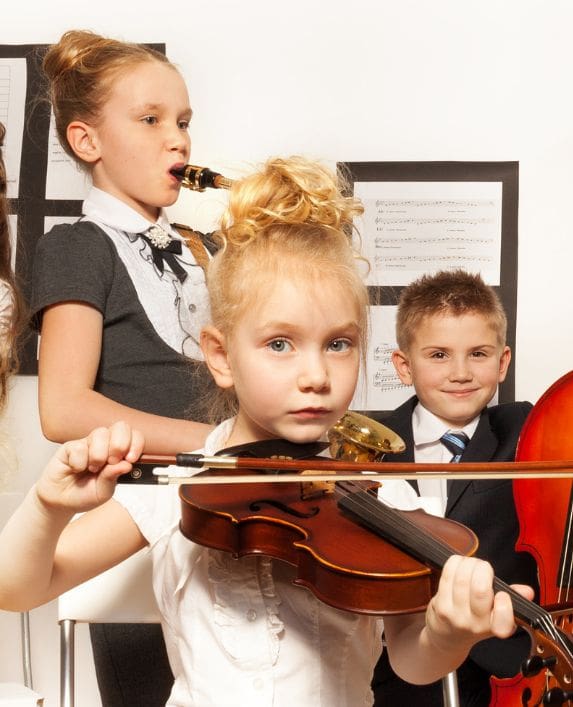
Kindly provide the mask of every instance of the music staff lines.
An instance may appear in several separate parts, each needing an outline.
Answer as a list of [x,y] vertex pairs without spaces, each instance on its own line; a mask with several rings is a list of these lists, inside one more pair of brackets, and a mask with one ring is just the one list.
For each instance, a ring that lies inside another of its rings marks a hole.
[[379,248],[395,246],[403,247],[405,244],[410,245],[417,245],[436,246],[443,247],[444,244],[449,245],[458,244],[479,245],[488,246],[494,243],[494,238],[476,238],[464,236],[455,236],[443,236],[421,237],[412,236],[398,237],[390,237],[376,236],[374,239],[375,248]]
[[389,218],[385,216],[377,216],[374,220],[376,224],[397,225],[463,225],[476,226],[493,223],[493,219],[484,217],[482,218],[469,218],[465,219],[459,218],[437,218],[423,217],[417,218],[413,217],[393,218]]
[[455,199],[377,199],[375,202],[376,208],[385,207],[402,207],[404,211],[413,208],[455,208],[456,210],[468,208],[474,209],[477,208],[491,208],[495,206],[495,202],[489,199],[479,200]]

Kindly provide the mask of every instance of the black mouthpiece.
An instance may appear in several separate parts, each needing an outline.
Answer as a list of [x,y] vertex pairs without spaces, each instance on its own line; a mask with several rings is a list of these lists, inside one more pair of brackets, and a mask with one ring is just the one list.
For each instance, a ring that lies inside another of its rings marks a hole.
[[192,165],[186,165],[183,167],[170,170],[172,174],[181,180],[182,186],[195,191],[203,191],[207,188],[219,189],[222,188],[229,189],[233,181],[208,168]]

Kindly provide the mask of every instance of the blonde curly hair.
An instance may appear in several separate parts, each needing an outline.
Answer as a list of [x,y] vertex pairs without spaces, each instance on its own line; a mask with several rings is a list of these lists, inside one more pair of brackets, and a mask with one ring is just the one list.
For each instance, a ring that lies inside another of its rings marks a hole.
[[[207,279],[213,325],[227,337],[232,337],[233,330],[242,313],[270,292],[278,277],[287,277],[304,285],[320,286],[325,280],[336,282],[356,304],[362,352],[364,358],[368,331],[368,293],[358,266],[360,255],[353,245],[353,220],[364,211],[359,200],[345,194],[348,188],[343,176],[337,175],[321,164],[299,156],[287,158],[272,158],[251,175],[235,182],[231,190],[228,207],[222,218],[218,235],[222,246],[209,265]],[[223,409],[217,402],[209,417],[216,420],[233,413],[237,407],[228,405]]]

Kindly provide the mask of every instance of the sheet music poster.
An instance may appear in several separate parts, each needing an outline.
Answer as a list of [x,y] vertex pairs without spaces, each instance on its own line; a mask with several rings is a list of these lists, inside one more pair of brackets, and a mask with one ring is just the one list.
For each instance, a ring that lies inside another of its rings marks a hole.
[[[47,89],[42,76],[41,61],[47,45],[34,44],[30,45],[0,45],[0,119],[6,129],[3,151],[8,183],[7,188],[10,233],[13,243],[13,265],[24,296],[28,300],[31,292],[31,277],[36,240],[56,223],[75,221],[81,214],[81,206],[90,184],[89,178],[63,150],[57,138],[53,116],[47,100]],[[37,372],[37,352],[38,338],[33,332],[25,336],[19,372],[33,374]],[[165,45],[153,44],[154,48],[164,53]]]
[[[460,268],[481,274],[486,283],[501,291],[504,195],[503,179],[484,181],[481,177],[473,182],[468,175],[462,180],[405,180],[378,180],[360,181],[359,175],[354,182],[354,194],[363,201],[365,213],[355,224],[361,236],[361,250],[370,265],[366,280],[375,301],[382,302],[371,306],[371,332],[366,365],[352,407],[364,411],[390,410],[398,406],[413,394],[413,388],[402,384],[396,374],[391,359],[392,352],[397,346],[395,334],[396,303],[401,289],[423,274]],[[368,165],[371,172],[377,165],[383,174],[384,163],[357,163],[361,167]],[[511,397],[513,391],[506,390],[506,398]],[[410,172],[413,163],[404,163]]]

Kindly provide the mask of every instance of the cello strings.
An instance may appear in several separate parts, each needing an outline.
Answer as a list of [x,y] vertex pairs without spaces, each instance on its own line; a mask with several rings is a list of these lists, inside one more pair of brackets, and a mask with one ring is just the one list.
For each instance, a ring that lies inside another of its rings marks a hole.
[[571,587],[572,569],[572,554],[573,550],[571,542],[572,510],[573,497],[570,492],[569,506],[569,510],[565,535],[563,543],[562,556],[562,565],[560,569],[559,579],[558,602],[564,601],[562,592],[566,590],[566,595],[565,599],[569,601],[569,591]]

